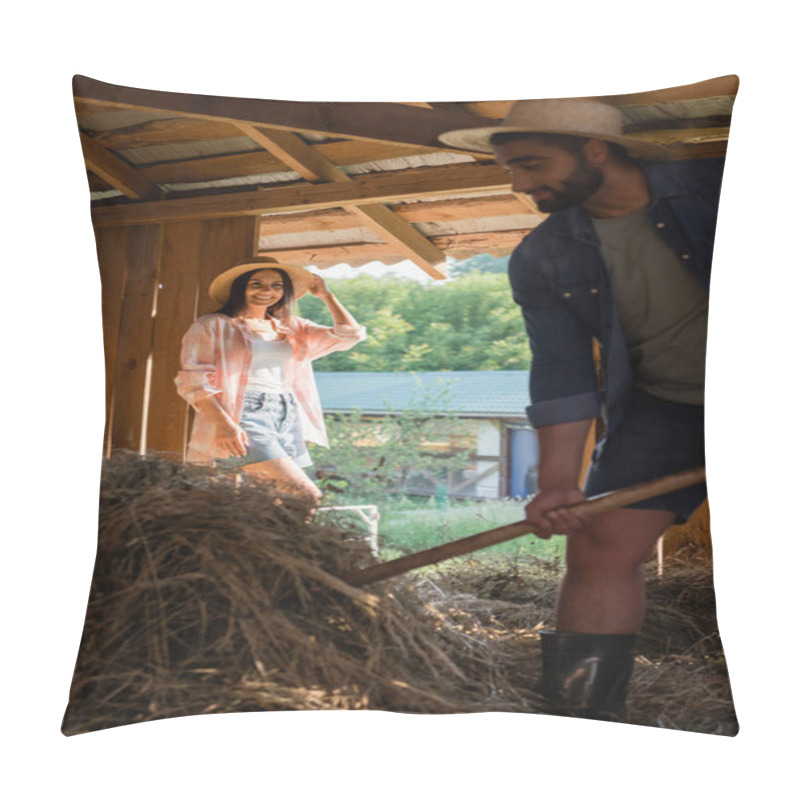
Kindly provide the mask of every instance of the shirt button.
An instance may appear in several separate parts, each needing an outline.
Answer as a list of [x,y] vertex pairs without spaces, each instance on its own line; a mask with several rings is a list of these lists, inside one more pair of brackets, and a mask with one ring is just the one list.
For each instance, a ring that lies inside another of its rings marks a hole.
[[591,294],[597,294],[599,290],[597,288],[593,288],[590,290]]
[[564,292],[563,295],[564,298],[568,298],[572,296],[570,292]]
[[690,254],[684,254],[680,257],[684,260],[690,260],[691,257]]
[[661,222],[656,223],[656,225],[657,228],[662,229],[666,227],[665,223]]

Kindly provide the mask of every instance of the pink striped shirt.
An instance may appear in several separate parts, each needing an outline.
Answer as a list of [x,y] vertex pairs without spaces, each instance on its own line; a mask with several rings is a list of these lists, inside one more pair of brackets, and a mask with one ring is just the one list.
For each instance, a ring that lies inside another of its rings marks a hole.
[[[196,411],[198,402],[213,395],[236,422],[240,421],[252,355],[252,335],[243,320],[216,313],[198,317],[183,337],[180,369],[175,380],[178,392]],[[320,401],[313,375],[312,361],[332,352],[349,349],[367,337],[364,327],[337,324],[332,327],[322,326],[300,317],[291,317],[287,323],[278,325],[278,331],[285,334],[293,349],[293,356],[285,366],[284,379],[298,401],[303,435],[306,440],[324,446],[328,444]],[[213,459],[228,455],[216,446],[216,427],[203,413],[196,413],[186,459],[192,463],[213,464]]]

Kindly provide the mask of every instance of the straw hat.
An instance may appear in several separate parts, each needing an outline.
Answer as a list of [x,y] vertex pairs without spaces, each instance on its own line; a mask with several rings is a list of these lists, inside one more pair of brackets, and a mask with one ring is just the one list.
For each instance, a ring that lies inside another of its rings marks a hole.
[[288,274],[292,282],[295,299],[299,298],[309,290],[314,276],[304,268],[285,264],[268,257],[255,257],[234,266],[217,276],[212,282],[209,288],[209,295],[213,300],[221,305],[225,304],[229,298],[231,286],[234,280],[241,275],[251,270],[274,269],[281,269]]
[[647,159],[665,159],[669,151],[666,147],[623,134],[623,116],[615,106],[592,100],[570,99],[547,99],[543,100],[525,100],[515,103],[500,126],[463,129],[443,133],[439,137],[445,144],[474,151],[490,153],[495,152],[489,143],[491,136],[497,133],[521,132],[558,134],[605,140],[622,145],[632,157]]

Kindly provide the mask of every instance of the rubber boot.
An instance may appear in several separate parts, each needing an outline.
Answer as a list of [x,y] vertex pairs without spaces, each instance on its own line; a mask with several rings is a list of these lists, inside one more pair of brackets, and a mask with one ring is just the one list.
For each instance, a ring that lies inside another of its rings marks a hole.
[[542,631],[540,635],[542,650],[542,673],[541,692],[553,707],[553,714],[611,721],[624,721],[626,696],[633,665],[636,634],[620,634],[565,633],[553,631]]

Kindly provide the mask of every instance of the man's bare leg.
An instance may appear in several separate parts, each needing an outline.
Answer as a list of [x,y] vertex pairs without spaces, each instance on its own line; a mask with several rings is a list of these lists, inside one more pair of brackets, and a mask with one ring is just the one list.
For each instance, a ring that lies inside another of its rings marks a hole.
[[675,515],[668,511],[636,509],[615,509],[590,520],[584,529],[567,536],[567,571],[561,586],[557,610],[556,631],[577,633],[620,634],[638,633],[642,625],[645,612],[645,589],[643,567],[664,530],[674,521]]

